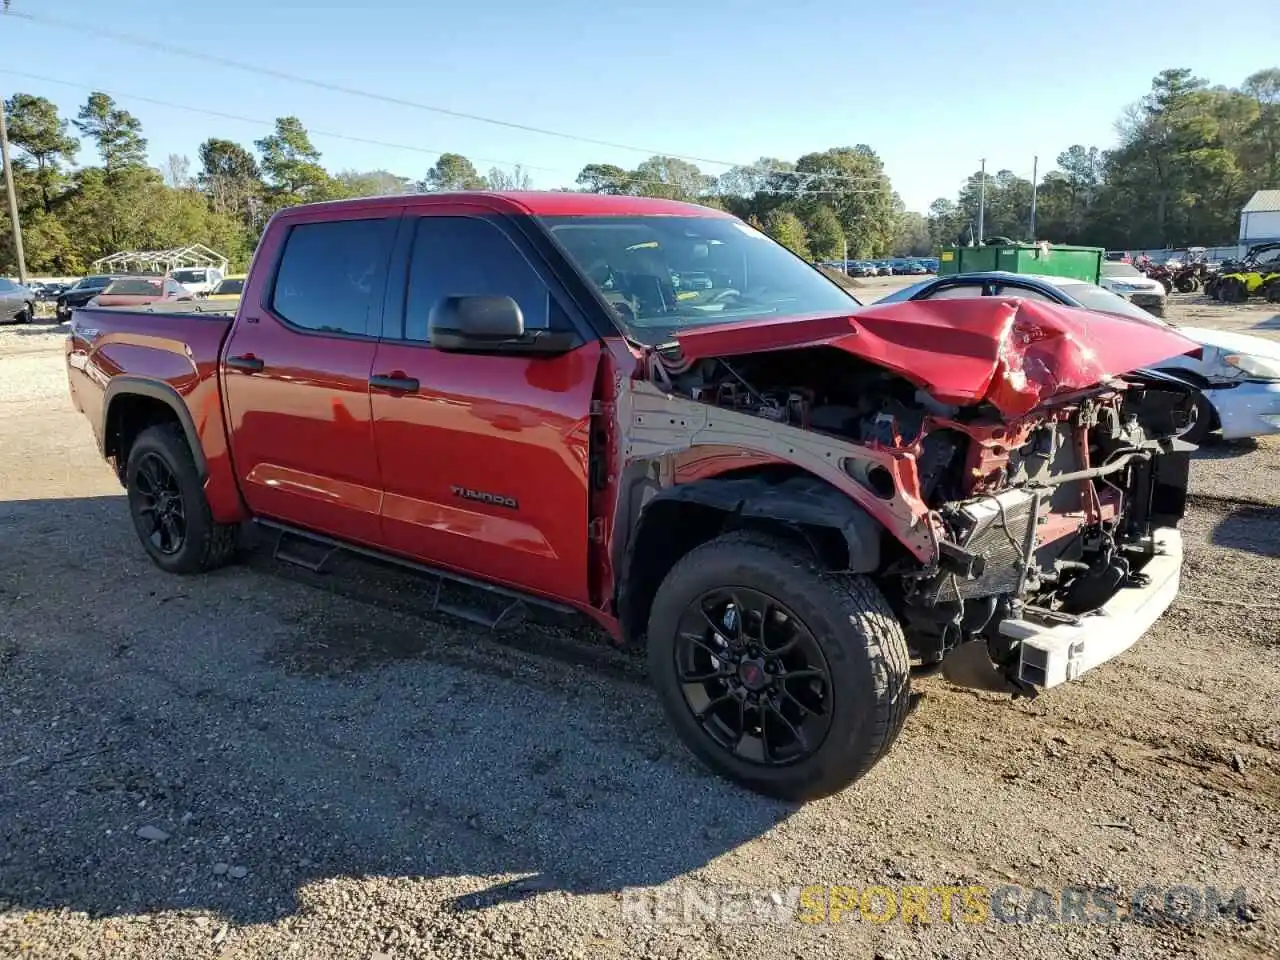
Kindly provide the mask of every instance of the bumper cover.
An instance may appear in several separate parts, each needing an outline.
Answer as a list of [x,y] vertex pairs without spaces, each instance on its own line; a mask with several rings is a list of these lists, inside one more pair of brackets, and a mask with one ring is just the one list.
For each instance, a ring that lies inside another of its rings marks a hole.
[[1100,609],[1080,619],[1079,623],[1043,624],[1024,619],[1003,620],[999,628],[1001,635],[1021,641],[1019,677],[1023,682],[1044,688],[1053,687],[1077,678],[1085,672],[1121,654],[1135,643],[1172,603],[1178,591],[1182,561],[1182,536],[1176,529],[1162,528],[1154,532],[1156,553],[1142,570],[1149,580],[1145,587],[1124,587]]
[[1209,387],[1204,390],[1204,395],[1214,407],[1224,439],[1236,439],[1280,433],[1280,383],[1252,381],[1226,387]]

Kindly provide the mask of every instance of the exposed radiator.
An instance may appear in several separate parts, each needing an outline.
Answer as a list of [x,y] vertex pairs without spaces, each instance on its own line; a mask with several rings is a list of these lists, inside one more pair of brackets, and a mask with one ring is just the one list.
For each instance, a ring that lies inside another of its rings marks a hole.
[[1034,499],[1032,495],[1020,490],[1012,490],[980,499],[964,506],[959,512],[964,531],[957,543],[969,552],[985,558],[983,574],[973,579],[944,575],[939,578],[937,600],[944,601],[965,598],[1011,593],[1017,588],[1021,572],[1021,561],[1030,531],[1036,520],[1033,510]]

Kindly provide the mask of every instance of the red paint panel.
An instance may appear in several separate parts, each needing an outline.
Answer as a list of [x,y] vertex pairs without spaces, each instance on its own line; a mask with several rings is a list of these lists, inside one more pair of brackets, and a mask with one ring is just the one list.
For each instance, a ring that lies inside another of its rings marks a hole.
[[[592,342],[562,357],[528,358],[449,354],[421,345],[386,342],[379,345],[374,368],[380,374],[416,378],[421,386],[415,393],[372,392],[372,406],[384,494],[383,535],[386,548],[410,557],[569,602],[584,603],[588,600],[588,471],[590,410],[601,344]],[[475,495],[490,495],[508,502],[482,502]]]
[[248,517],[229,458],[218,377],[218,352],[232,320],[219,316],[151,315],[86,308],[75,312],[75,333],[69,338],[66,349],[70,384],[76,405],[83,410],[96,431],[102,428],[104,392],[112,377],[122,374],[167,384],[177,391],[191,414],[204,453],[207,469],[205,489],[214,518],[220,522],[238,522]]
[[733,217],[726,212],[700,205],[656,198],[569,192],[514,191],[510,192],[478,192],[442,193],[374,198],[314,204],[288,211],[283,214],[291,222],[306,222],[335,219],[339,216],[361,215],[402,208],[407,212],[441,212],[440,208],[462,206],[515,215],[554,216],[694,216],[724,219]]
[[253,513],[367,544],[380,543],[380,481],[371,420],[368,382],[377,341],[311,335],[293,331],[268,314],[251,323],[239,322],[226,345],[227,356],[254,356],[265,363],[260,373],[223,366],[224,392],[235,466],[245,501]]
[[884,367],[925,388],[940,401],[964,406],[986,400],[1008,418],[1023,415],[1055,396],[1091,387],[1112,377],[1197,349],[1197,345],[1175,332],[1126,318],[1029,300],[989,298],[904,302],[862,309],[848,316],[794,318],[710,327],[677,335],[686,360],[825,344],[834,346]]

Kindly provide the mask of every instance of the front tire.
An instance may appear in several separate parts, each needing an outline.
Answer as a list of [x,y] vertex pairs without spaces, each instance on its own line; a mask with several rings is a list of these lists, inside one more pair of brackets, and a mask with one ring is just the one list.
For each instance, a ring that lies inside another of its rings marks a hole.
[[129,507],[136,531],[145,549],[157,566],[169,573],[190,574],[211,570],[228,562],[236,551],[238,527],[234,524],[220,524],[213,520],[198,472],[184,433],[177,424],[163,424],[147,428],[140,433],[129,451],[125,473]]
[[671,569],[657,592],[648,627],[649,670],[670,723],[688,748],[714,771],[763,794],[798,802],[835,793],[864,775],[894,743],[910,709],[910,658],[903,631],[878,588],[864,576],[830,574],[817,568],[810,555],[781,541],[735,532],[696,547]]
[[1217,418],[1215,409],[1209,400],[1202,391],[1197,391],[1194,402],[1195,420],[1191,427],[1181,435],[1181,439],[1198,446],[1204,445],[1217,426]]

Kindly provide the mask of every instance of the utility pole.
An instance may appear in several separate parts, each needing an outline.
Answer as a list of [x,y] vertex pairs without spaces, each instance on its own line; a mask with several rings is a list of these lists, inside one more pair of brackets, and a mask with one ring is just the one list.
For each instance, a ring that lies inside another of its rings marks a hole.
[[[10,218],[12,223],[15,253],[18,265],[19,283],[26,285],[27,276],[17,202],[10,158],[3,96],[0,94],[0,160],[3,164]],[[6,10],[9,4],[5,2]]]
[[1038,186],[1037,176],[1038,170],[1038,155],[1033,157],[1032,193],[1030,213],[1030,240],[1034,243],[1036,240],[1036,209]]
[[978,216],[978,235],[976,239],[976,245],[982,246],[984,243],[985,199],[985,158],[982,158],[981,163],[979,207]]

